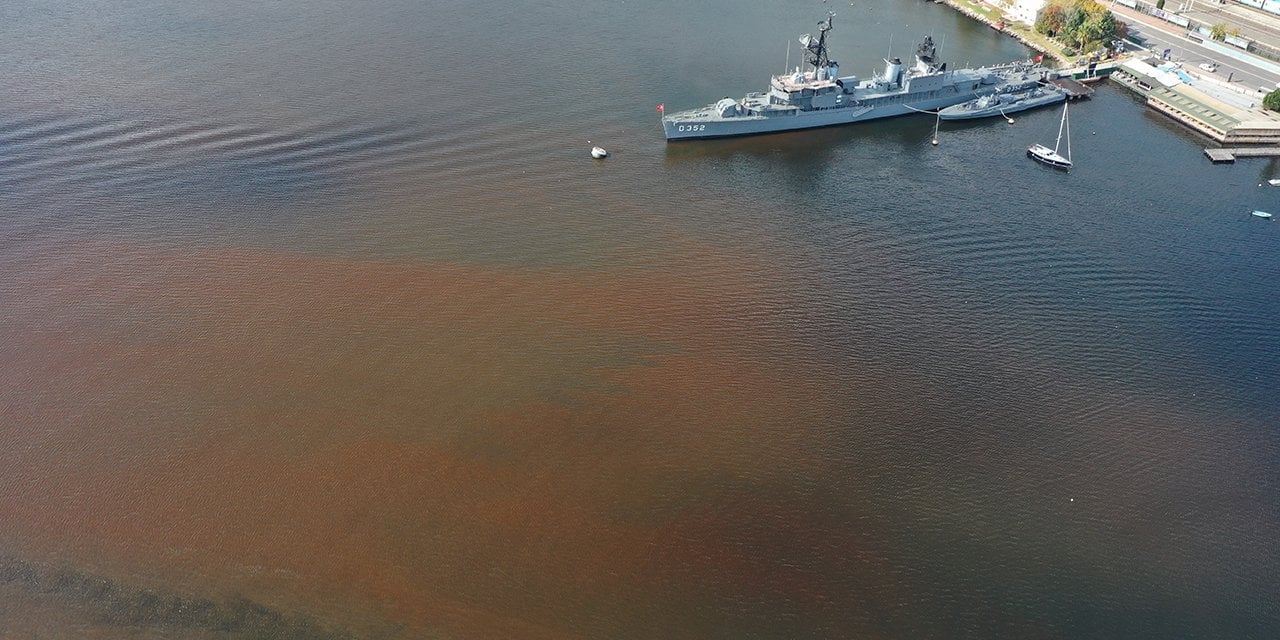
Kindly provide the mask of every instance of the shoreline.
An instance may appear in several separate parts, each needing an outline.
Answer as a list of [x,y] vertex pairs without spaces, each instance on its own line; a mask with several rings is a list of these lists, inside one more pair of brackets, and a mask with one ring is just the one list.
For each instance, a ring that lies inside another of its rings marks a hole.
[[[1062,55],[1061,51],[1046,47],[1043,43],[1035,41],[1027,37],[1016,29],[1012,29],[1005,23],[1000,23],[979,11],[976,11],[960,0],[936,0],[970,18],[980,22],[1001,33],[1017,40],[1024,45],[1043,54],[1047,58],[1051,58],[1057,61],[1061,67],[1068,67],[1073,64],[1070,59]],[[996,26],[1000,24],[1005,26]]]

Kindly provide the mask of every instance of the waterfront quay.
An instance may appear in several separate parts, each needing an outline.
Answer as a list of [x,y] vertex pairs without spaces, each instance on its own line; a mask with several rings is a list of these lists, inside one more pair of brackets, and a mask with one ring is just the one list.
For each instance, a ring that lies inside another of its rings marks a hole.
[[[1262,108],[1262,99],[1270,89],[1280,85],[1270,76],[1280,68],[1276,61],[1260,57],[1252,51],[1257,48],[1280,51],[1280,16],[1242,6],[1207,9],[1215,15],[1248,13],[1243,19],[1228,23],[1237,31],[1221,43],[1212,40],[1207,26],[1187,19],[1177,11],[1163,11],[1134,0],[1118,0],[1107,6],[1130,26],[1131,34],[1142,33],[1133,39],[1150,47],[1130,43],[1136,53],[1117,61],[1059,71],[1059,76],[1090,81],[1106,75],[1143,98],[1148,106],[1221,145],[1250,147],[1249,151],[1231,156],[1205,153],[1214,162],[1233,161],[1236,156],[1280,155],[1280,145],[1274,154],[1267,151],[1280,143],[1280,114]],[[1014,38],[1065,65],[1071,64],[1057,44],[1035,33],[1029,25],[1012,19],[1008,3],[961,0],[937,0]],[[1187,13],[1207,11],[1186,4]]]
[[1125,60],[1110,77],[1123,86],[1144,97],[1148,106],[1223,145],[1280,145],[1280,114],[1262,109],[1259,93],[1238,91],[1228,84],[1193,76],[1174,64],[1152,58],[1140,59]]

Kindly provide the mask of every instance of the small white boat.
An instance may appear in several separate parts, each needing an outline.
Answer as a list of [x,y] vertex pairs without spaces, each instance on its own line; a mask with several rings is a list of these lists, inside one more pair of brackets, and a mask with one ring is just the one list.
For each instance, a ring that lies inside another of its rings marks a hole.
[[1280,178],[1275,178],[1268,180],[1268,183],[1272,186],[1280,186]]
[[[1065,103],[1060,125],[1057,141],[1053,150],[1041,144],[1034,144],[1028,148],[1027,155],[1038,162],[1058,168],[1068,170],[1073,166],[1070,157],[1070,139],[1067,109],[1067,104]],[[1065,157],[1059,154],[1059,150],[1065,132],[1067,140]]]
[[598,146],[594,146],[591,150],[591,154],[593,158],[600,159],[607,157],[609,155],[607,151],[603,148]]
[[1271,213],[1259,210],[1252,211],[1252,215],[1261,218],[1266,219],[1270,219],[1273,217]]

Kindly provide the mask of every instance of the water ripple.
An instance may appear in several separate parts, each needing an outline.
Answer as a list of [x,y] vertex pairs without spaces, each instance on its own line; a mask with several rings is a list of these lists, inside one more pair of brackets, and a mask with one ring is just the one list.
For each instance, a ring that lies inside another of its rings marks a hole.
[[[184,195],[217,199],[230,193],[250,197],[297,196],[313,190],[326,195],[359,190],[370,177],[389,167],[449,170],[446,159],[469,141],[450,134],[441,141],[433,140],[419,127],[404,122],[352,123],[327,121],[268,126],[255,122],[169,121],[143,116],[108,118],[99,115],[61,114],[49,117],[15,115],[0,121],[0,184],[11,192],[52,193],[77,188],[133,197]],[[479,155],[497,154],[492,149]]]

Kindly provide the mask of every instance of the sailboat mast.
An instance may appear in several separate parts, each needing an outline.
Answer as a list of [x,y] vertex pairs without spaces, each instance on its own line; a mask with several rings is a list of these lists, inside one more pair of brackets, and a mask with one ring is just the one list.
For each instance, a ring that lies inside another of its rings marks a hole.
[[1060,121],[1060,126],[1057,139],[1055,143],[1054,153],[1057,154],[1061,143],[1063,131],[1066,123],[1067,111],[1067,106],[1064,102],[1064,112]]
[[1067,116],[1067,109],[1065,101],[1064,104],[1063,122],[1066,130],[1067,144],[1067,151],[1066,158],[1070,163],[1071,155],[1071,148],[1069,124],[1069,119]]

